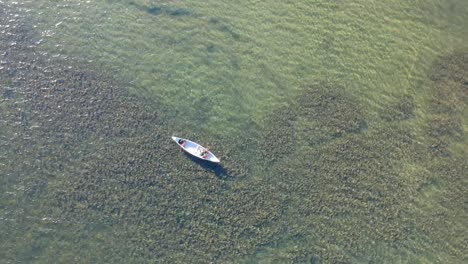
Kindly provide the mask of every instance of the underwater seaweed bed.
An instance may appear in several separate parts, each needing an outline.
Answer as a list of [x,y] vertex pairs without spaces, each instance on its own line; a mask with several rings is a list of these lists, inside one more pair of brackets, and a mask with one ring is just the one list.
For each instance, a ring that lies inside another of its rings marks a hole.
[[[308,86],[289,106],[274,110],[262,129],[248,122],[242,130],[261,139],[275,140],[276,145],[244,135],[234,137],[242,147],[209,142],[221,156],[243,156],[237,159],[224,159],[222,169],[177,156],[179,151],[169,137],[175,126],[171,109],[159,102],[128,93],[124,84],[110,78],[111,74],[86,71],[84,66],[38,54],[29,36],[36,33],[25,27],[8,27],[0,43],[1,60],[0,71],[0,160],[2,205],[0,211],[2,221],[0,251],[4,252],[6,261],[53,261],[152,262],[247,262],[258,259],[275,262],[309,263],[396,262],[400,260],[461,262],[466,259],[466,210],[467,176],[466,152],[467,54],[459,53],[442,58],[435,63],[430,76],[434,87],[422,136],[416,133],[411,122],[418,107],[411,96],[400,96],[379,114],[385,124],[372,128],[358,102],[341,84],[322,82]],[[0,3],[0,21],[13,20],[5,6]],[[192,138],[208,138],[202,131],[186,135]],[[246,162],[252,157],[261,165],[256,167]],[[253,177],[255,168],[265,172],[261,177]],[[456,144],[462,145],[461,154],[453,149]],[[226,135],[223,142],[235,140]],[[147,12],[158,12],[150,7]]]
[[[280,187],[281,193],[290,193],[288,200],[291,234],[301,234],[302,239],[291,238],[293,248],[300,247],[293,259],[312,259],[319,262],[351,262],[361,258],[376,259],[382,258],[375,251],[376,243],[391,246],[397,245],[412,235],[407,203],[412,201],[412,196],[415,192],[415,182],[404,178],[399,162],[410,157],[416,150],[421,151],[421,147],[415,144],[415,136],[409,130],[394,123],[380,129],[368,130],[364,114],[359,110],[358,102],[341,87],[322,83],[305,90],[294,107],[289,107],[276,111],[272,120],[276,123],[276,132],[268,130],[269,135],[276,135],[280,138],[288,138],[288,142],[298,142],[288,149],[290,156],[274,163],[269,175]],[[284,127],[278,127],[276,120],[295,120],[288,123],[283,121]],[[265,148],[265,155],[273,155]],[[290,252],[288,246],[285,251]]]
[[[272,190],[271,184],[263,181],[239,182],[231,180],[247,174],[247,166],[226,160],[221,169],[205,164],[182,158],[169,136],[174,126],[172,117],[167,114],[172,112],[159,103],[131,94],[104,73],[88,72],[69,61],[49,58],[35,52],[34,45],[23,36],[32,33],[21,27],[9,29],[8,38],[1,42],[4,52],[1,72],[2,119],[9,129],[2,129],[2,171],[13,178],[4,180],[3,189],[11,191],[16,185],[22,188],[12,196],[5,195],[8,201],[2,212],[14,231],[2,230],[3,238],[14,242],[14,248],[1,247],[7,254],[6,259],[27,261],[32,259],[69,261],[78,257],[82,260],[121,261],[125,260],[144,261],[155,259],[162,261],[201,261],[221,259],[234,255],[250,254],[260,247],[278,239],[282,227],[272,225],[281,215],[283,206],[280,196]],[[223,156],[223,150],[229,153],[231,146],[211,144]],[[197,138],[205,135],[192,133],[190,137]],[[59,254],[55,248],[59,243],[61,250]],[[15,40],[15,46],[6,45]]]
[[[272,150],[269,146],[261,147],[266,163],[272,166],[267,176],[276,183],[281,193],[291,194],[287,199],[290,238],[283,248],[277,248],[280,253],[267,255],[272,261],[325,262],[342,262],[346,263],[384,260],[390,263],[400,260],[402,256],[409,261],[444,259],[450,262],[456,262],[466,258],[466,230],[462,230],[466,223],[466,198],[462,194],[467,192],[466,163],[466,139],[463,128],[466,117],[466,80],[468,65],[464,53],[441,58],[434,65],[430,79],[435,83],[428,107],[425,127],[420,134],[413,126],[412,120],[417,107],[411,96],[403,96],[383,110],[380,116],[385,123],[368,129],[365,116],[358,106],[358,102],[341,87],[323,82],[304,90],[292,106],[276,109],[264,133],[281,142],[289,142]],[[454,143],[464,146],[457,154],[450,149]],[[274,159],[282,153],[282,159]],[[448,98],[454,101],[446,103]]]

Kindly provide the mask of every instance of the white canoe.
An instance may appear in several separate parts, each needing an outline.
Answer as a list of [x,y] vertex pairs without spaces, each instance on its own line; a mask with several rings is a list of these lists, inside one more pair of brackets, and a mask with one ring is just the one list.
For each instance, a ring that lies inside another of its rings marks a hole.
[[[173,136],[172,135],[172,139],[182,148],[187,152],[192,155],[203,160],[211,161],[212,162],[219,163],[220,161],[213,153],[209,151],[205,148],[197,143],[189,140],[188,139],[180,138]],[[203,154],[204,152],[208,153],[204,155]]]

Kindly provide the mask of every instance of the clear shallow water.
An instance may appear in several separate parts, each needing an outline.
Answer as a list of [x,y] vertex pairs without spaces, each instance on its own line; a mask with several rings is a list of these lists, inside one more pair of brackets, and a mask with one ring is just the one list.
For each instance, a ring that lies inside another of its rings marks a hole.
[[[466,190],[463,158],[466,154],[466,89],[457,74],[465,75],[467,7],[462,1],[413,3],[385,2],[270,3],[115,1],[64,1],[52,4],[46,0],[17,3],[7,1],[8,26],[22,25],[25,29],[14,34],[24,34],[35,51],[22,60],[46,61],[53,57],[51,73],[43,86],[29,82],[15,82],[19,77],[4,65],[3,94],[3,131],[3,213],[5,245],[2,249],[11,261],[36,259],[40,262],[60,256],[61,260],[169,261],[298,262],[461,262],[466,256],[460,243],[466,236],[462,193]],[[191,135],[216,149],[224,163],[220,169],[197,163],[183,157],[171,162],[174,151],[169,138],[171,133]],[[48,87],[47,82],[56,83],[64,75],[63,95],[59,95],[61,85],[55,85],[49,95],[39,94],[36,101],[31,99],[39,87]],[[23,98],[30,109],[31,118],[13,106]],[[109,98],[109,87],[133,93]],[[35,126],[50,119],[51,128],[35,132]],[[62,98],[71,110],[57,115]],[[81,86],[90,89],[88,93],[66,93]],[[432,77],[445,69],[450,72],[437,79]],[[13,161],[22,155],[26,157],[20,166]],[[438,97],[451,107],[433,103]],[[47,66],[38,63],[40,72],[47,72]],[[40,108],[44,101],[51,102],[49,108]],[[267,138],[276,139],[280,144],[269,144]],[[75,114],[81,108],[90,110],[82,114]],[[452,86],[452,78],[463,86]],[[11,47],[11,41],[1,47]],[[91,73],[79,75],[85,69]]]
[[46,15],[37,17],[37,28],[51,37],[42,37],[51,54],[66,54],[72,57],[91,61],[114,70],[113,74],[131,80],[132,88],[179,108],[181,117],[194,113],[188,120],[200,115],[207,116],[206,128],[218,132],[220,127],[233,127],[234,120],[251,118],[261,124],[265,116],[271,109],[298,95],[305,87],[319,80],[329,80],[342,82],[350,92],[357,93],[372,110],[391,100],[394,94],[418,92],[428,69],[437,56],[455,50],[464,44],[464,24],[466,13],[464,5],[457,3],[438,4],[422,3],[416,7],[395,1],[381,4],[364,2],[346,3],[335,2],[310,4],[268,3],[245,4],[229,3],[183,3],[140,1],[104,1],[97,3],[82,1],[68,1],[52,6],[48,2],[32,4],[31,8],[38,8]]

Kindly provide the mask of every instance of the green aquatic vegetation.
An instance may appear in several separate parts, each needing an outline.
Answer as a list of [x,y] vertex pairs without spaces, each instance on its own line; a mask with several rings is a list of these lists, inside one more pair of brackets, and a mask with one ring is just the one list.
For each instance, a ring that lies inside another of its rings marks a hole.
[[363,131],[367,128],[367,124],[364,118],[362,111],[358,108],[354,98],[350,95],[345,93],[345,89],[339,85],[330,85],[326,83],[321,83],[306,89],[297,101],[298,105],[298,114],[305,122],[304,130],[299,133],[311,141],[308,145],[314,145],[326,143],[331,140],[344,136],[350,133],[359,133]]
[[127,5],[133,6],[142,11],[146,12],[151,15],[157,15],[166,14],[173,17],[186,16],[191,14],[188,10],[181,8],[174,8],[168,7],[165,5],[158,6],[141,4],[139,2],[141,1],[130,1]]
[[356,105],[352,96],[346,94],[344,88],[338,85],[331,85],[323,83],[307,87],[302,94],[290,105],[280,108],[274,112],[266,123],[263,135],[271,140],[261,143],[261,150],[266,160],[274,161],[294,153],[296,146],[307,146],[314,147],[329,143],[334,140],[350,134],[364,132],[367,128],[367,124],[361,111]]
[[[438,114],[448,113],[459,114],[465,108],[468,97],[467,89],[468,85],[468,81],[466,65],[468,64],[468,55],[465,53],[456,53],[439,59],[434,65],[429,77],[434,83],[433,95],[430,106],[431,113]],[[447,111],[447,108],[452,108]]]
[[[7,169],[18,175],[17,181],[27,189],[22,194],[26,201],[33,201],[37,209],[27,212],[32,221],[31,232],[14,234],[17,239],[28,237],[32,242],[40,239],[42,225],[51,225],[53,229],[70,235],[52,235],[30,245],[23,244],[26,251],[35,248],[36,256],[46,261],[56,257],[54,247],[63,239],[77,243],[65,243],[59,258],[66,262],[78,255],[77,251],[86,249],[85,239],[101,245],[95,251],[116,253],[105,258],[117,261],[124,259],[145,260],[157,258],[163,261],[216,260],[240,254],[249,254],[281,238],[282,226],[275,224],[284,209],[281,197],[268,182],[256,181],[250,183],[229,181],[233,178],[243,179],[250,169],[237,162],[248,159],[248,149],[241,149],[225,144],[210,144],[223,155],[243,152],[244,156],[237,160],[233,159],[223,162],[226,179],[218,178],[211,168],[186,158],[167,136],[173,128],[168,110],[161,104],[125,92],[104,75],[80,70],[75,64],[70,69],[59,60],[48,60],[46,67],[41,61],[28,64],[27,69],[18,69],[15,85],[24,101],[11,103],[17,105],[1,115],[11,123],[16,121],[38,125],[32,129],[25,127],[18,136],[18,141],[5,143],[12,149],[20,149],[24,162],[21,167],[6,163]],[[16,56],[24,50],[16,49],[9,54],[10,66],[14,67],[19,63]],[[18,258],[18,252],[10,252],[8,259]],[[92,253],[93,257],[104,260],[103,256]],[[252,138],[244,137],[245,142],[255,142]],[[187,137],[201,137],[196,132]],[[47,217],[41,222],[41,215],[46,212]],[[107,241],[106,246],[95,241]],[[246,123],[245,130],[254,123]],[[72,238],[75,233],[80,238]]]
[[[398,165],[398,161],[411,153],[410,149],[399,143],[403,141],[412,142],[411,137],[402,136],[406,131],[391,132],[383,131],[377,131],[362,136],[352,135],[345,139],[341,139],[319,149],[315,149],[302,154],[311,159],[306,162],[309,169],[306,173],[308,177],[293,184],[306,199],[300,207],[300,212],[323,223],[330,222],[324,226],[330,232],[320,231],[324,235],[338,233],[336,241],[342,247],[351,248],[361,243],[366,244],[370,241],[385,241],[390,243],[404,239],[409,235],[405,232],[409,224],[402,220],[407,209],[405,205],[409,200],[415,188],[406,182]],[[383,137],[388,139],[383,141]]]
[[428,133],[431,137],[435,137],[437,138],[446,136],[453,138],[461,138],[464,133],[463,132],[462,122],[459,117],[447,116],[433,116],[428,122]]
[[402,96],[398,98],[396,102],[388,106],[384,113],[381,114],[382,119],[388,122],[395,121],[402,121],[410,119],[414,117],[414,113],[416,108],[413,97],[411,96],[405,95],[407,96]]
[[[339,85],[323,84],[308,89],[296,100],[297,104],[279,109],[272,117],[266,133],[281,142],[300,142],[299,144],[289,145],[277,151],[289,151],[290,155],[276,162],[268,176],[278,186],[282,193],[292,193],[287,200],[290,205],[289,215],[292,220],[291,226],[296,226],[286,246],[279,252],[298,252],[295,256],[289,255],[290,259],[318,259],[322,261],[348,262],[361,260],[368,261],[378,259],[383,256],[389,259],[393,258],[395,252],[379,250],[387,247],[400,248],[414,235],[413,230],[417,222],[412,219],[411,205],[421,183],[427,182],[428,176],[405,167],[425,160],[425,146],[418,143],[418,135],[407,125],[390,122],[384,126],[368,129],[364,115],[358,105],[358,101],[348,94]],[[391,113],[393,121],[400,120],[413,115],[414,106],[410,98],[403,98],[397,113]],[[296,241],[293,234],[302,234],[307,242]],[[260,149],[265,152],[268,160],[269,148]],[[354,252],[351,258],[348,252]]]
[[433,83],[433,89],[431,98],[429,100],[426,130],[431,142],[430,149],[435,156],[446,157],[450,155],[449,145],[456,142],[466,142],[465,135],[466,111],[466,107],[468,100],[468,72],[467,68],[468,62],[468,55],[465,53],[456,53],[440,59],[435,63],[429,77]]
[[260,153],[262,154],[262,160],[269,162],[274,162],[281,159],[286,156],[290,155],[294,150],[294,136],[293,123],[296,119],[296,114],[293,110],[289,111],[287,108],[279,110],[276,110],[272,116],[267,122],[267,129],[262,133],[261,140],[258,144]]
[[[466,172],[468,169],[464,157],[456,157],[452,154],[448,160],[447,157],[438,157],[430,161],[427,168],[430,179],[420,187],[420,196],[415,201],[415,205],[420,209],[414,212],[416,218],[419,224],[414,226],[418,234],[422,234],[429,239],[421,242],[421,247],[436,249],[446,253],[440,255],[448,262],[452,262],[458,259],[463,259],[467,258],[465,241],[467,236],[466,225],[466,196],[468,180],[466,178]],[[433,253],[430,255],[438,255]],[[435,258],[438,256],[430,256]]]
[[[362,104],[341,84],[324,82],[301,89],[300,95],[272,112],[263,127],[239,114],[228,118],[242,133],[224,133],[217,138],[208,132],[193,128],[185,135],[193,139],[210,138],[207,142],[223,160],[222,167],[213,167],[182,154],[168,136],[178,129],[172,108],[156,100],[151,100],[125,92],[126,86],[110,78],[110,72],[93,73],[70,63],[36,54],[18,34],[11,34],[0,42],[9,52],[2,58],[7,62],[0,71],[0,108],[0,160],[2,205],[0,215],[2,221],[0,250],[10,262],[148,262],[155,259],[161,262],[235,262],[269,261],[279,263],[419,262],[423,261],[455,263],[466,258],[466,166],[465,157],[453,148],[460,143],[463,150],[466,101],[465,56],[459,54],[437,63],[445,65],[434,79],[434,90],[427,109],[416,109],[413,96],[395,95],[378,115],[384,122],[377,125],[368,120]],[[426,126],[414,127],[415,113],[428,112]],[[212,111],[210,95],[204,94],[200,100],[202,112]],[[269,75],[278,87],[284,87],[281,78],[273,69]],[[232,29],[218,21],[211,24],[227,33]],[[448,153],[442,156],[428,154],[428,149]],[[4,45],[11,40],[17,42],[15,46]]]
[[[446,262],[453,262],[459,259],[467,259],[465,241],[467,236],[466,227],[466,197],[468,181],[465,173],[468,169],[466,161],[466,138],[465,134],[467,95],[468,58],[467,54],[458,52],[441,58],[435,62],[429,76],[433,83],[433,89],[428,105],[425,131],[428,137],[428,143],[431,156],[426,161],[425,165],[427,169],[427,180],[423,182],[418,190],[420,194],[415,201],[420,209],[415,215],[419,224],[415,227],[423,234],[430,239],[421,244],[428,248],[437,248],[437,252],[446,252],[442,255]],[[462,144],[460,148],[455,148],[458,144]]]

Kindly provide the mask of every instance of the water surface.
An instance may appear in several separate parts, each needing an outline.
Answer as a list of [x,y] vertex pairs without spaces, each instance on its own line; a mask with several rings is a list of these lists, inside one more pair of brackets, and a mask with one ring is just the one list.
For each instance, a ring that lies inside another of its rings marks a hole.
[[[265,263],[461,263],[466,261],[466,166],[466,134],[468,5],[463,1],[336,1],[296,2],[164,1],[128,0],[74,1],[0,1],[1,26],[0,105],[1,252],[6,262],[88,262]],[[173,134],[190,138],[208,146],[223,161],[219,167],[183,155],[170,139]]]

